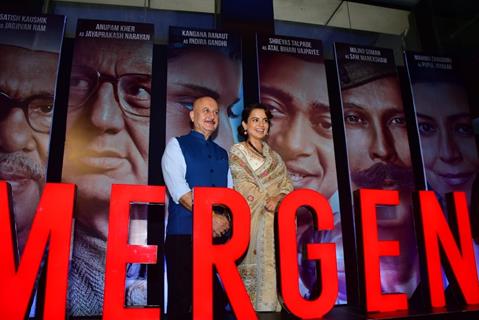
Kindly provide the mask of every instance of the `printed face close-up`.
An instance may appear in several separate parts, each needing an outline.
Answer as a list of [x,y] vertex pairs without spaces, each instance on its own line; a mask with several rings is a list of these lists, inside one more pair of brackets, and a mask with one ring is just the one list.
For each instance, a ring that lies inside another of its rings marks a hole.
[[[348,158],[351,174],[351,181],[353,190],[360,188],[403,190],[407,193],[414,189],[414,180],[410,155],[405,117],[398,79],[394,75],[374,80],[359,86],[347,89],[342,91],[344,122],[346,133]],[[378,210],[378,226],[383,227],[393,227],[402,226],[410,223],[412,218],[410,207],[410,199],[402,193],[400,206],[394,207],[384,207]]]
[[418,125],[427,180],[433,190],[443,195],[448,192],[459,191],[466,191],[470,200],[470,192],[479,167],[479,162],[468,102],[464,89],[458,85],[446,82],[436,83],[418,83],[413,86]]
[[347,142],[348,157],[352,178],[353,188],[365,187],[387,189],[401,189],[405,187],[410,187],[413,182],[406,124],[398,80],[396,77],[391,76],[377,79],[359,86],[347,89],[342,91],[344,111],[344,120]]
[[328,198],[332,196],[337,189],[337,182],[331,119],[324,64],[308,61],[285,55],[279,55],[274,57],[268,56],[261,60],[260,71],[260,101],[269,108],[273,116],[268,140],[272,148],[280,154],[286,165],[295,188],[308,188],[318,191]]
[[45,181],[49,134],[51,127],[53,112],[53,99],[58,58],[58,54],[40,51],[34,51],[22,48],[10,46],[1,46],[0,69],[0,179],[8,181],[11,185],[13,194],[15,218],[20,245],[31,224]]
[[151,87],[151,70],[152,48],[151,43],[142,45],[111,41],[100,42],[90,41],[77,42],[75,49],[71,75],[63,174],[63,181],[78,184],[79,219],[88,226],[93,224],[95,229],[106,235],[106,216],[98,217],[97,213],[100,207],[108,206],[111,184],[116,183],[143,184],[147,183],[148,142]]
[[240,61],[235,61],[220,52],[211,49],[197,48],[184,49],[176,56],[169,58],[168,64],[167,87],[166,134],[166,141],[173,137],[187,134],[192,129],[189,115],[194,101],[198,98],[204,96],[210,96],[217,101],[219,108],[219,126],[213,140],[228,151],[233,142],[233,134],[228,116],[228,109],[238,101],[240,92],[241,78]]

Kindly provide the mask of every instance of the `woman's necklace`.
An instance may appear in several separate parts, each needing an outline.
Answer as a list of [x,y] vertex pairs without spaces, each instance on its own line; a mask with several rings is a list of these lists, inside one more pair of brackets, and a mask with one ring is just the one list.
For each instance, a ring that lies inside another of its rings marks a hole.
[[248,139],[247,142],[252,149],[259,155],[263,158],[265,158],[265,157],[262,152],[260,152]]

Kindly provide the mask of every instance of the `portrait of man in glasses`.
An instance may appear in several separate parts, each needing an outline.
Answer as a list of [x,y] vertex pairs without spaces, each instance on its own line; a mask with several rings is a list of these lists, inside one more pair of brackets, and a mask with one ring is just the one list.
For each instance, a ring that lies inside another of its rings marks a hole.
[[1,44],[0,50],[0,179],[10,182],[12,190],[14,218],[16,224],[18,245],[21,251],[26,242],[34,215],[45,183],[47,161],[49,145],[49,136],[52,122],[53,108],[53,100],[56,80],[58,57],[57,53],[39,50],[33,50],[28,48]]
[[70,315],[93,315],[102,313],[104,267],[104,257],[108,227],[108,216],[111,185],[116,183],[129,184],[147,184],[151,81],[152,43],[148,42],[109,40],[96,40],[76,38],[71,71],[68,105],[66,138],[63,164],[62,181],[77,184],[76,219],[73,254],[70,276]]

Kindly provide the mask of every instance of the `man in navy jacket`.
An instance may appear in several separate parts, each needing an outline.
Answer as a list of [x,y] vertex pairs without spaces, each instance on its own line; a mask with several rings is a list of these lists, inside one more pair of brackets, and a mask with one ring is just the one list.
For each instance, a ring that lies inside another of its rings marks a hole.
[[[171,139],[166,146],[162,161],[162,169],[165,182],[169,192],[168,222],[165,249],[167,264],[168,292],[168,319],[191,319],[192,305],[192,235],[193,195],[192,188],[199,186],[208,187],[232,187],[232,182],[228,164],[228,156],[225,150],[213,142],[211,138],[218,126],[218,103],[212,97],[199,97],[193,104],[193,110],[189,113],[194,128],[189,134]],[[214,279],[214,319],[223,319],[226,301],[224,293],[216,275]],[[228,220],[225,216],[213,213],[213,237],[219,237],[228,231],[230,227]]]

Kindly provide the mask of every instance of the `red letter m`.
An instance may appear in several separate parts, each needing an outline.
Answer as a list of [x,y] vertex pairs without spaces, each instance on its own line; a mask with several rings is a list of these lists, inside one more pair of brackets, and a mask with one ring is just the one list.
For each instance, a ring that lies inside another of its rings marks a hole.
[[0,319],[24,319],[44,252],[48,242],[49,246],[46,280],[44,314],[43,319],[63,319],[65,315],[65,309],[72,220],[75,187],[71,184],[47,184],[45,188],[37,209],[30,233],[19,264],[17,263],[12,218],[9,199],[8,184],[2,181],[0,185],[0,271],[2,277],[2,284],[0,288]]

